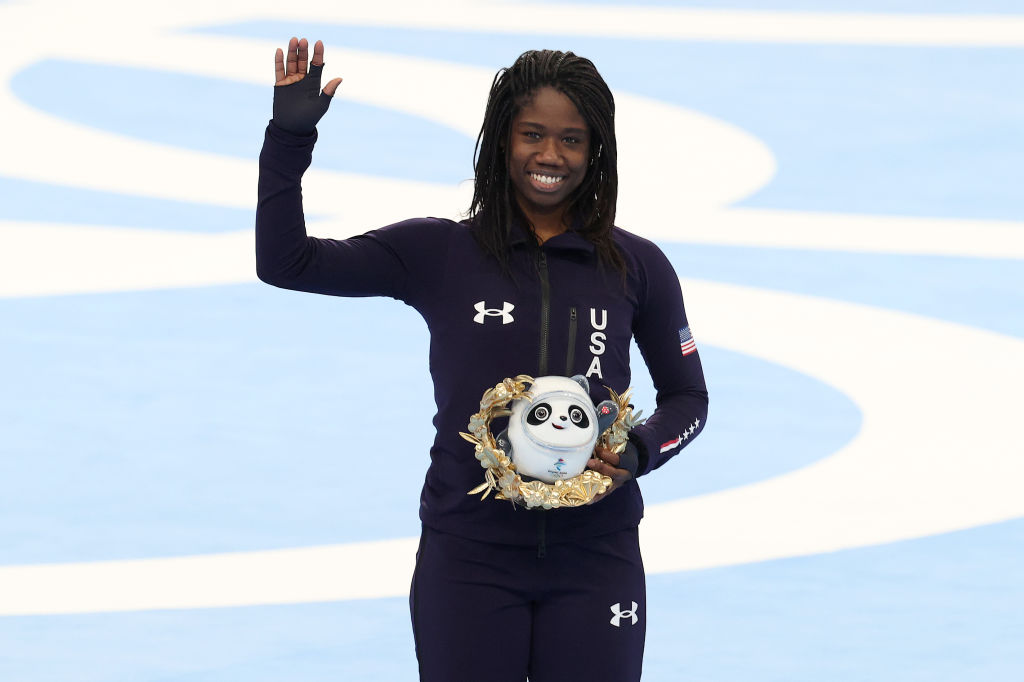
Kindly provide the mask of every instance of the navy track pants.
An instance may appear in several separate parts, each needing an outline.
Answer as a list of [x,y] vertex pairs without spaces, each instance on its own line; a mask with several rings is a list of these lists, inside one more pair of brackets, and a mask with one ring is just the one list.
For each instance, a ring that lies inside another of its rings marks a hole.
[[636,527],[579,542],[549,544],[540,557],[537,546],[517,546],[483,543],[423,527],[409,601],[421,682],[547,682],[570,680],[593,682],[632,682],[640,680],[646,625],[646,589]]

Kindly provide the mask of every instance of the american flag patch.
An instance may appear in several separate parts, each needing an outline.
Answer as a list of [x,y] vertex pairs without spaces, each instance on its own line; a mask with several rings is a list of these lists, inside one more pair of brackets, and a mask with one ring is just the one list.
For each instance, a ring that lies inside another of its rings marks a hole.
[[679,436],[674,439],[663,443],[660,447],[660,453],[664,453],[669,451],[677,447],[681,444],[683,440],[682,436]]
[[691,332],[689,326],[679,329],[680,345],[683,357],[696,351],[695,343]]

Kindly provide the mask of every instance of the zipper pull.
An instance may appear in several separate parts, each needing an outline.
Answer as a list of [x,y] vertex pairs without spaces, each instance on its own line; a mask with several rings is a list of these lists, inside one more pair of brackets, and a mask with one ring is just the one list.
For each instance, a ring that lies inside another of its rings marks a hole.
[[577,329],[577,308],[574,306],[570,308],[570,318],[568,330],[568,335],[566,357],[566,376],[572,375],[575,356],[575,352]]

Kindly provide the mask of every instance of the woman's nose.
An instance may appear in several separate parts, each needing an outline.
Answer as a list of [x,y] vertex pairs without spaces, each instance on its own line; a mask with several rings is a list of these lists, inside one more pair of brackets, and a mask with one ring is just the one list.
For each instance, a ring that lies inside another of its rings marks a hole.
[[559,155],[556,142],[553,140],[548,140],[543,143],[538,155],[538,161],[549,164],[554,165],[559,162]]

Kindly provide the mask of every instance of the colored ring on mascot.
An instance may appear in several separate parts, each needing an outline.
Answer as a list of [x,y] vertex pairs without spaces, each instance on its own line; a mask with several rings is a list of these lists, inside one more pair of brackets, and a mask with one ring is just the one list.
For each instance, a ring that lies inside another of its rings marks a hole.
[[[506,500],[532,508],[548,509],[581,506],[591,502],[598,495],[607,491],[612,483],[611,478],[589,469],[574,477],[549,483],[537,480],[524,481],[512,461],[498,444],[490,428],[493,419],[512,415],[508,405],[516,400],[533,400],[527,386],[534,384],[534,378],[527,375],[519,375],[514,378],[507,378],[486,391],[481,398],[480,411],[471,416],[468,427],[469,433],[459,432],[463,438],[474,445],[476,458],[485,470],[485,481],[466,494],[473,495],[482,493],[481,500],[486,499],[493,491],[495,499]],[[628,402],[632,389],[620,395],[608,387],[611,398],[619,407],[618,417],[598,438],[597,444],[619,454],[625,449],[630,429],[641,422],[639,413],[634,414]]]

